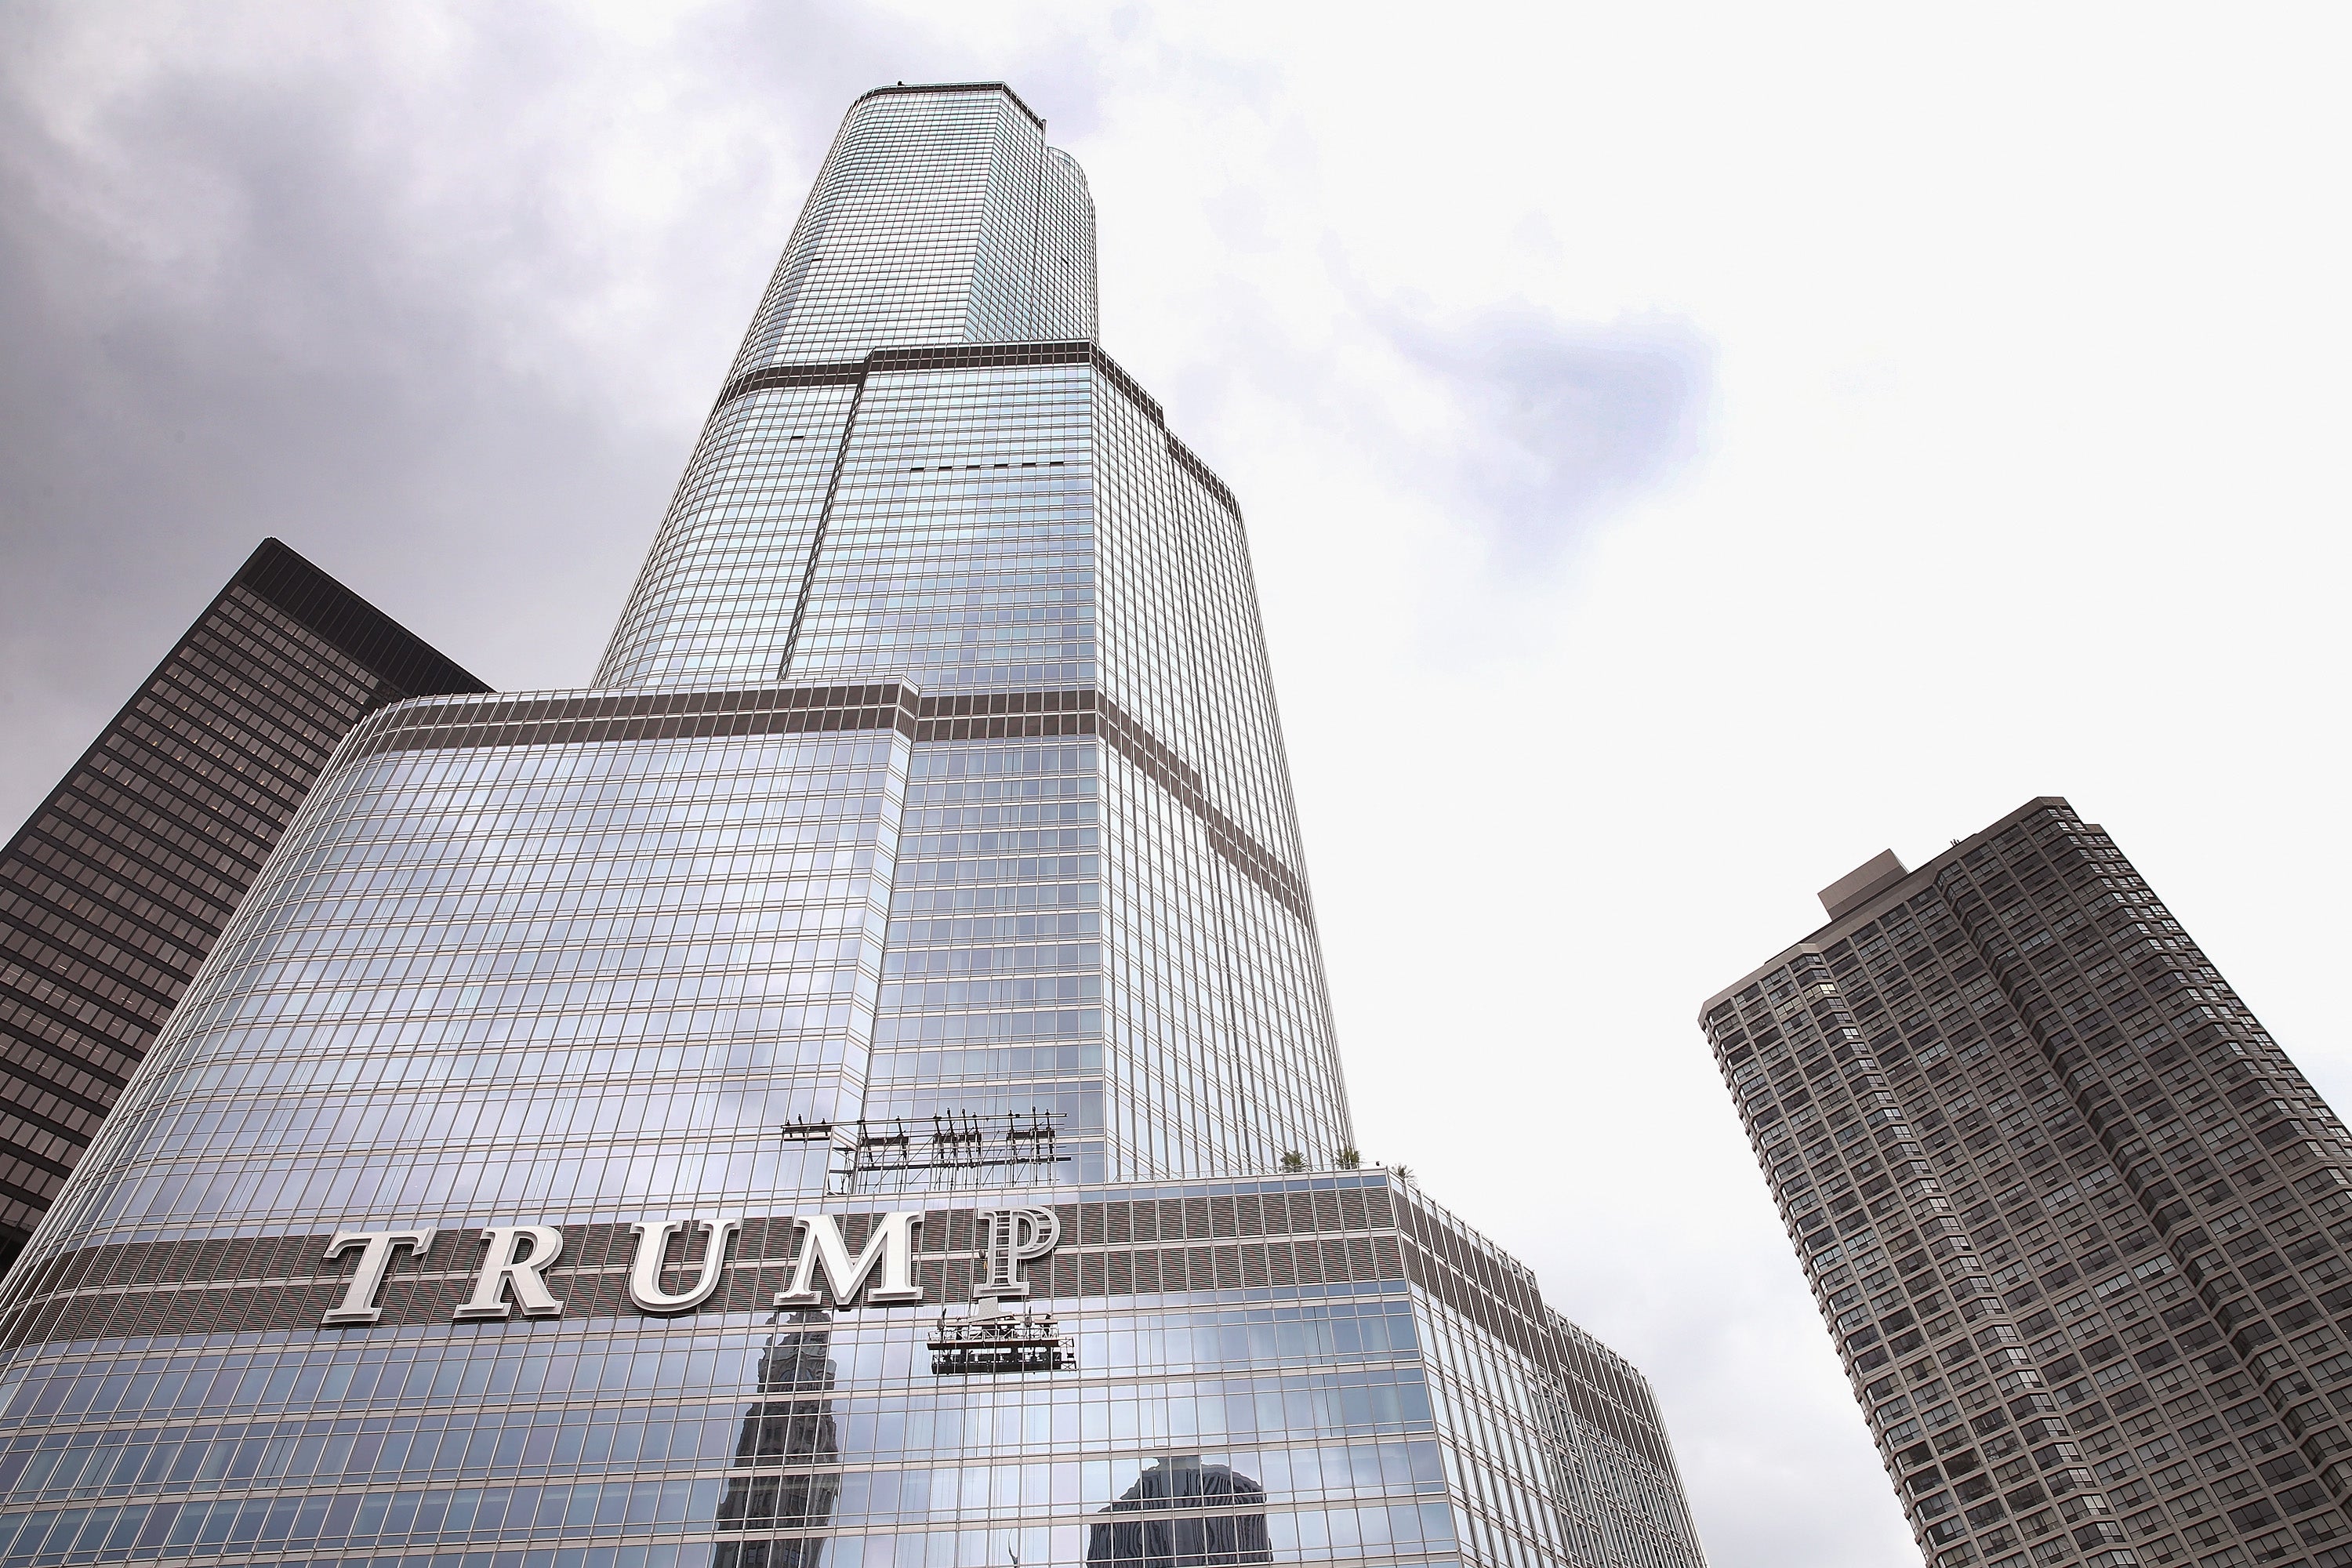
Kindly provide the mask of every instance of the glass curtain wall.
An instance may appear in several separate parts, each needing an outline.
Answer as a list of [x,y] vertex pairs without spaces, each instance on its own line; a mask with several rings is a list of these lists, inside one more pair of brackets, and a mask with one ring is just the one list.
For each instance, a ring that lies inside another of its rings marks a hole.
[[[728,1568],[1302,1562],[1696,1566],[1701,1560],[1657,1411],[1637,1373],[1548,1310],[1528,1272],[1391,1173],[1357,1165],[1243,526],[1234,499],[1094,339],[1092,216],[1082,177],[1006,88],[885,89],[852,107],[614,633],[595,689],[409,702],[373,717],[346,742],[0,1303],[0,1566],[185,1558],[407,1568]],[[336,1238],[399,1231],[374,1255]]]

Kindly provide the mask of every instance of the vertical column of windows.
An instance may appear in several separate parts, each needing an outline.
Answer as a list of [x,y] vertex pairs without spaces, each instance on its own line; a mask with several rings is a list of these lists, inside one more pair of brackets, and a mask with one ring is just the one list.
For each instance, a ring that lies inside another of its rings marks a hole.
[[761,685],[775,679],[855,398],[854,385],[767,388],[738,397],[716,413],[699,443],[615,629],[594,683],[604,688],[672,688]]
[[[1180,465],[1170,471],[1180,510],[1189,515],[1195,549],[1188,564],[1194,661],[1191,688],[1204,710],[1205,750],[1229,775],[1233,815],[1290,865],[1302,867],[1304,860],[1253,581],[1238,519]],[[1248,1059],[1283,1061],[1295,1086],[1308,1150],[1335,1152],[1352,1142],[1344,1119],[1316,1111],[1345,1104],[1320,950],[1310,924],[1228,872],[1234,892],[1217,905],[1237,1032]]]
[[84,1238],[105,1228],[278,1223],[323,1215],[356,1226],[394,1209],[592,1211],[674,1190],[690,1201],[745,1203],[757,1194],[823,1184],[824,1152],[777,1145],[780,1125],[852,1115],[863,1091],[909,742],[900,736],[620,742],[393,752],[331,781],[310,805],[158,1048],[160,1065],[104,1134],[118,1178],[86,1214],[60,1216]]
[[[1707,1026],[1820,1300],[1923,1547],[1942,1568],[2042,1548],[2047,1560],[2093,1560],[2116,1528],[2011,1309],[1991,1271],[2008,1259],[2003,1235],[1964,1206],[1981,1189],[1932,1165],[1913,1104],[1899,1097],[1857,1020],[1856,1003],[1821,953],[1806,951],[1711,1014]],[[1904,927],[1924,968],[1936,963],[1934,942],[1957,931],[1931,891],[1890,921]]]
[[1005,99],[998,97],[997,125],[986,173],[983,218],[975,236],[973,267],[962,338],[970,342],[1013,342],[1037,337],[1037,258],[1044,218],[1038,200],[1045,153],[1042,132]]
[[1001,343],[1096,337],[1095,206],[1073,156],[1045,145],[1045,131],[996,89],[942,89],[864,98],[845,117],[757,310],[729,379],[788,361],[853,360],[869,350],[935,343]]
[[779,266],[778,278],[730,377],[774,363],[855,358],[872,348],[961,341],[967,324],[981,230],[987,220],[987,174],[999,138],[1015,133],[1005,116],[1015,112],[998,92],[870,96],[852,108]]
[[[1223,998],[1212,965],[1219,863],[1202,842],[1198,821],[1121,757],[1108,762],[1113,814],[1107,893],[1112,919],[1111,973],[1112,1071],[1133,1130],[1131,1138],[1153,1174],[1272,1167],[1275,1152],[1249,1135],[1251,1115],[1277,1118],[1288,1087],[1278,1071],[1263,1071],[1256,1085],[1263,1099],[1253,1109],[1235,1103],[1230,1087],[1236,1069],[1234,1045],[1223,1030]],[[1256,1158],[1234,1159],[1244,1148]]]
[[[908,1184],[942,1188],[1039,1178],[1050,1184],[1112,1179],[1126,1167],[1107,1122],[1103,1007],[1102,846],[1097,744],[1087,742],[1054,744],[922,744],[914,753],[891,913],[870,1083],[862,1115],[873,1121],[904,1121],[919,1141],[914,1161],[951,1159],[954,1144],[930,1141],[964,1117],[1008,1129],[1040,1112],[1052,1117],[1059,1164],[1043,1171],[978,1165],[911,1173]],[[867,1184],[889,1191],[895,1178],[884,1168]],[[1002,1154],[1004,1140],[984,1145]]]
[[845,118],[735,362],[730,379],[771,364],[856,358],[875,347],[1094,337],[1095,258],[1092,205],[1073,161],[1044,144],[1042,128],[1001,90],[885,93],[862,100]]
[[1044,365],[873,374],[860,402],[787,674],[797,682],[903,676],[931,693],[958,689],[1058,689],[1094,684],[1097,669],[1091,444],[1086,366]]
[[[1938,879],[1991,975],[2025,1020],[2076,1113],[2069,1148],[2098,1142],[2131,1202],[2109,1226],[2126,1232],[2082,1259],[2090,1291],[2065,1296],[2030,1324],[2064,1331],[2072,1348],[2060,1395],[2118,1418],[2114,1434],[2092,1430],[2085,1438],[2146,1555],[2190,1551],[2221,1528],[2265,1561],[2339,1540],[2343,1472],[2328,1473],[2346,1447],[2342,1415],[2323,1392],[2352,1370],[2334,1313],[2352,1307],[2352,1291],[2326,1292],[2345,1273],[2347,1155],[2342,1129],[2105,836],[2053,806],[1957,858]],[[2131,1277],[2095,1278],[2126,1264]]]
[[[1181,1169],[1261,1168],[1292,1150],[1324,1163],[1350,1144],[1313,929],[1214,853],[1202,822],[1136,771],[1114,763],[1115,797],[1131,804],[1117,814],[1111,915],[1122,945],[1114,954],[1114,1027],[1134,1035],[1133,1069],[1152,1081],[1151,1100],[1164,1107],[1160,1136],[1183,1140]],[[1236,706],[1245,667],[1263,668],[1263,638],[1246,582],[1231,574],[1239,523],[1171,459],[1164,428],[1122,390],[1097,377],[1105,693],[1187,757],[1201,756],[1204,790],[1218,807],[1275,846],[1296,845],[1295,818],[1273,715]]]
[[1037,319],[1032,335],[1043,340],[1098,340],[1096,214],[1082,169],[1066,152],[1049,146],[1040,165],[1041,215],[1037,243]]

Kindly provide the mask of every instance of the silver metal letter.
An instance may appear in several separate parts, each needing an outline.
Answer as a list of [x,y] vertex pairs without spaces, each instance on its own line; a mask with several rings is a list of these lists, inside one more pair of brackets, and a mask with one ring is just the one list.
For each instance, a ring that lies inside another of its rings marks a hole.
[[911,1231],[921,1219],[920,1211],[898,1211],[881,1215],[863,1251],[852,1263],[835,1215],[821,1215],[797,1216],[805,1237],[789,1288],[773,1298],[776,1306],[816,1306],[824,1304],[814,1287],[815,1270],[823,1267],[835,1305],[848,1305],[878,1265],[882,1282],[865,1296],[867,1305],[920,1302],[924,1295],[911,1279]]
[[383,1312],[375,1302],[394,1252],[404,1247],[414,1250],[421,1258],[430,1252],[436,1232],[430,1229],[340,1233],[334,1237],[324,1258],[331,1262],[356,1246],[362,1248],[360,1259],[341,1304],[321,1316],[321,1326],[379,1322]]
[[527,1317],[560,1315],[565,1303],[554,1299],[546,1287],[542,1272],[562,1254],[562,1238],[556,1227],[542,1226],[490,1226],[482,1232],[483,1240],[490,1244],[470,1299],[454,1310],[455,1319],[502,1319],[510,1315],[511,1306],[503,1297],[508,1287]]
[[[650,1312],[678,1312],[697,1308],[713,1294],[720,1282],[727,1247],[742,1222],[730,1219],[705,1219],[692,1222],[674,1219],[656,1223],[637,1222],[632,1227],[638,1240],[629,1277],[629,1297],[639,1309]],[[660,1279],[671,1237],[690,1224],[698,1224],[709,1232],[698,1277],[684,1292],[673,1294],[663,1291]]]
[[982,1299],[1025,1299],[1031,1294],[1031,1285],[1023,1278],[1021,1264],[1050,1255],[1060,1239],[1061,1226],[1055,1211],[1043,1207],[979,1211],[978,1218],[987,1228],[982,1255],[985,1276],[973,1286],[972,1296]]

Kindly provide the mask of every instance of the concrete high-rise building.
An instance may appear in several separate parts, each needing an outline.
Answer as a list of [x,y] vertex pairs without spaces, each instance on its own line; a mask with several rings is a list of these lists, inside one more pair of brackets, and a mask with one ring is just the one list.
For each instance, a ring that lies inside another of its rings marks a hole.
[[1546,1306],[1528,1271],[1391,1173],[1356,1158],[1242,522],[1233,497],[1097,342],[1092,207],[1078,169],[1008,88],[980,84],[877,90],[847,114],[589,690],[411,700],[374,714],[340,749],[0,1300],[0,1564],[169,1558],[583,1568],[1378,1562],[1697,1568],[1701,1559],[1655,1403],[1635,1370]]
[[0,855],[0,1270],[13,1259],[83,1152],[338,742],[369,711],[408,697],[488,689],[283,543],[265,540]]
[[1706,1029],[1922,1549],[1936,1568],[2163,1565],[2342,1568],[2352,1562],[2352,1139],[2113,843],[2059,798],[2037,799],[1912,871],[1884,853],[1822,893],[1830,922],[1705,1005]]

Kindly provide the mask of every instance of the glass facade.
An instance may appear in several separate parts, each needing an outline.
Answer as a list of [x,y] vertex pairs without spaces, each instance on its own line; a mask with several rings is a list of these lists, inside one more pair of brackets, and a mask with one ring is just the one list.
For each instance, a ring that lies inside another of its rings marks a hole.
[[336,745],[364,713],[414,695],[485,690],[484,687],[279,541],[264,541],[0,856],[0,1268],[13,1259],[85,1149]]
[[0,1565],[176,1559],[488,1568],[1403,1562],[1696,1567],[1702,1562],[1656,1407],[1637,1372],[1547,1308],[1528,1272],[1391,1173],[1357,1167],[1245,542],[1234,500],[1095,342],[1091,215],[1081,176],[1007,89],[884,89],[853,106],[589,690],[421,699],[377,711],[346,739],[0,1301]]
[[1707,1004],[1702,1018],[1923,1551],[1936,1568],[2163,1565],[2342,1568],[2352,1562],[2352,1138],[2101,829],[2051,797],[2029,805],[1913,872],[1885,855],[1822,894],[1832,922]]

